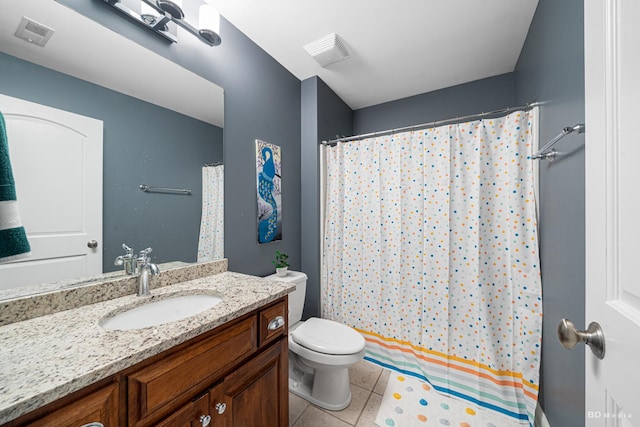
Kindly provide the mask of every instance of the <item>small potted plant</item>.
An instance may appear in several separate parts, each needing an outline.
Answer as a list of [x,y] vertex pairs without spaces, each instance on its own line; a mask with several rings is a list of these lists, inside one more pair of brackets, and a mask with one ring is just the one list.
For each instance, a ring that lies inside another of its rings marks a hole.
[[284,277],[287,275],[287,271],[289,264],[287,261],[288,255],[277,250],[275,254],[275,259],[272,263],[276,266],[276,274],[280,277]]

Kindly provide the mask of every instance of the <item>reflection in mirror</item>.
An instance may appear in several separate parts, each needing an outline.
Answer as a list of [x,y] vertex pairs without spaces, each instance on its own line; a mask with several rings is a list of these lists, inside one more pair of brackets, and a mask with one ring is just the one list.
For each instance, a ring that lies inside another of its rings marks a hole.
[[[18,263],[0,265],[0,289],[93,275],[95,271],[86,270],[88,254],[97,258],[98,272],[114,272],[123,268],[114,265],[115,258],[124,254],[122,243],[132,247],[136,254],[149,247],[154,249],[150,255],[154,263],[196,262],[203,205],[202,198],[204,173],[206,164],[222,164],[223,90],[214,84],[82,16],[60,4],[49,0],[9,0],[4,2],[0,23],[0,89],[0,109],[6,117],[12,114],[7,108],[25,108],[32,114],[32,104],[103,125],[101,157],[93,167],[77,166],[85,154],[82,137],[76,142],[41,125],[49,119],[8,119],[8,136],[19,206],[32,246],[58,249],[66,245],[55,240],[42,244],[47,237],[59,237],[60,228],[46,229],[47,222],[62,220],[65,231],[76,236],[68,255],[77,263],[71,268],[68,260],[54,269],[53,276],[43,271],[59,257],[48,253],[30,265]],[[54,33],[44,48],[13,36],[24,16],[54,29]],[[190,195],[144,192],[139,189],[141,184],[158,187],[191,189]],[[86,172],[99,170],[97,190],[87,191]],[[100,215],[102,227],[78,237],[86,223],[94,221]],[[51,145],[56,138],[76,148],[68,155]],[[85,213],[78,204],[103,204],[95,213]],[[204,257],[222,256],[209,250]],[[93,194],[94,202],[87,203],[87,194]],[[53,127],[57,132],[65,126],[59,123]],[[11,102],[28,102],[18,107]],[[27,132],[40,131],[34,138]],[[29,142],[16,148],[22,139]],[[89,247],[94,239],[98,247]]]

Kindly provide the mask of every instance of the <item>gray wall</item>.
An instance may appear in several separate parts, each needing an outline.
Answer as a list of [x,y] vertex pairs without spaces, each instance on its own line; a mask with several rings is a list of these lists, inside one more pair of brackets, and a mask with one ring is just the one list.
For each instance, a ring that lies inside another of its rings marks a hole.
[[[188,34],[178,34],[179,43],[172,44],[143,28],[128,21],[99,0],[58,0],[94,20],[194,72],[224,88],[225,94],[224,152],[225,174],[225,255],[229,260],[229,270],[258,275],[271,274],[274,269],[271,263],[276,249],[289,254],[292,269],[299,269],[301,264],[300,255],[300,205],[301,183],[300,174],[301,150],[300,137],[301,121],[300,100],[301,88],[300,81],[225,19],[221,21],[222,44],[216,48],[208,46]],[[255,147],[255,138],[282,146],[282,169],[283,241],[257,245]]]
[[320,315],[320,217],[319,194],[319,141],[331,139],[337,134],[344,135],[352,135],[353,112],[319,77],[313,77],[302,81],[301,86],[302,90],[301,99],[302,125],[301,134],[302,148],[302,173],[301,177],[302,189],[301,199],[302,203],[301,233],[302,239],[302,259],[301,270],[307,274],[308,280],[303,318]]
[[354,112],[354,133],[359,134],[418,124],[438,120],[449,119],[461,116],[479,113],[514,106],[515,98],[515,82],[513,72],[456,86],[360,109]]
[[[584,169],[584,135],[569,135],[556,146],[561,154],[554,163],[540,162],[540,216],[541,264],[543,287],[543,299],[542,394],[540,402],[551,425],[569,427],[584,425],[584,357],[585,345],[568,352],[558,343],[555,330],[557,323],[564,317],[574,320],[580,328],[584,327],[585,268],[584,251],[585,240]],[[535,99],[543,103],[540,109],[540,143],[544,144],[559,133],[565,127],[584,122],[584,71],[583,0],[540,0],[516,69],[516,99],[520,102]]]
[[[0,93],[102,120],[104,125],[103,144],[103,238],[99,241],[103,252],[103,267],[105,271],[114,271],[113,260],[122,253],[121,244],[125,242],[138,251],[150,246],[154,249],[153,258],[155,262],[178,260],[192,262],[196,260],[201,210],[202,177],[201,168],[205,162],[218,162],[222,160],[222,129],[195,119],[37,65],[0,53]],[[188,196],[144,193],[137,187],[143,183],[159,186],[190,188],[194,194]]]

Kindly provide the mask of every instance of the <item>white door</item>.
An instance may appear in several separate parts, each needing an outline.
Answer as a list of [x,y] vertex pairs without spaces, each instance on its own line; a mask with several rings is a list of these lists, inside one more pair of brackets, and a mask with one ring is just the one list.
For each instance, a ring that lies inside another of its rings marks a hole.
[[586,324],[595,321],[600,324],[604,333],[606,348],[604,359],[598,360],[590,351],[586,350],[586,426],[640,426],[640,160],[640,139],[635,128],[640,121],[640,2],[636,0],[585,0],[585,4],[586,177]]
[[0,290],[47,282],[102,274],[102,145],[103,125],[101,121],[0,94],[0,108],[7,126],[7,136],[18,201],[18,207],[32,250],[32,256],[13,263],[0,264]]

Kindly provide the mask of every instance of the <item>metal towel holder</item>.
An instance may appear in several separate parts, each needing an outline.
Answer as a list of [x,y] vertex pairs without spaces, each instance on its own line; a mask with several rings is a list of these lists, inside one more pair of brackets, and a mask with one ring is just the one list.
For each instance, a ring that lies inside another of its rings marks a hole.
[[188,195],[192,194],[190,189],[163,188],[164,187],[152,187],[142,183],[139,187],[142,191],[147,192],[151,192],[171,194],[179,194]]

